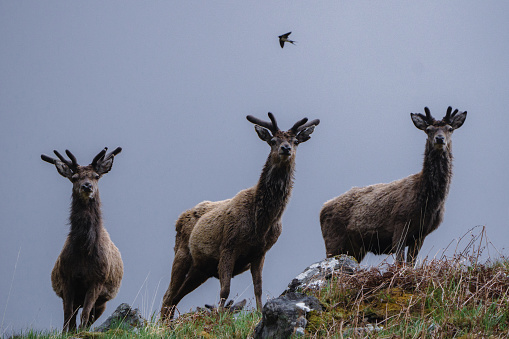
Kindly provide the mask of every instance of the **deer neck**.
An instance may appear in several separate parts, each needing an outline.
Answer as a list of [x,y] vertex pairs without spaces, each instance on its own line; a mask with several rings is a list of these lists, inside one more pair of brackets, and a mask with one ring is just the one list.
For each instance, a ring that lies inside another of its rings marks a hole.
[[73,193],[70,220],[70,231],[69,236],[73,244],[78,244],[77,249],[82,252],[92,255],[96,246],[100,230],[102,227],[102,218],[100,198],[98,192],[93,200],[91,199],[85,202]]
[[272,160],[270,154],[264,167],[256,188],[255,199],[255,211],[256,215],[255,219],[256,229],[256,233],[260,235],[264,234],[276,223],[280,220],[290,197],[293,185],[294,163],[294,156],[289,160],[276,163]]
[[419,198],[419,202],[423,208],[423,213],[427,215],[436,213],[443,205],[443,203],[447,197],[452,176],[452,160],[453,158],[451,148],[453,144],[449,144],[446,150],[438,150],[433,147],[430,142],[427,141],[421,179],[421,190]]

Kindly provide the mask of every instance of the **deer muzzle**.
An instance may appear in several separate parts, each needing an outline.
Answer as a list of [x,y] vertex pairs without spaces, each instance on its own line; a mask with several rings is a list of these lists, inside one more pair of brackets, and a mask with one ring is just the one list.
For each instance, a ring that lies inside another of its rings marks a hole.
[[93,187],[91,183],[90,182],[86,182],[81,185],[81,189],[83,192],[90,193],[93,191]]
[[287,143],[285,143],[280,146],[280,151],[279,153],[280,155],[289,156],[291,155],[291,150],[292,150],[291,146]]

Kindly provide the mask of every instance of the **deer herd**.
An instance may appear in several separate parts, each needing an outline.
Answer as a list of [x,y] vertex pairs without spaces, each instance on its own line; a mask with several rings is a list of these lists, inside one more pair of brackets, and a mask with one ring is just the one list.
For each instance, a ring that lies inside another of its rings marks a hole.
[[[291,195],[295,166],[295,155],[299,145],[309,140],[320,121],[305,118],[298,121],[287,131],[280,130],[273,114],[268,112],[269,122],[249,115],[246,119],[253,124],[258,137],[269,145],[270,151],[256,185],[241,191],[230,199],[219,201],[204,201],[180,215],[176,223],[175,252],[169,287],[163,297],[160,317],[163,322],[170,323],[180,300],[211,277],[218,278],[220,283],[220,310],[230,294],[230,281],[235,275],[251,270],[257,309],[262,309],[262,272],[266,253],[276,242],[282,231],[282,217]],[[441,120],[434,119],[426,106],[423,113],[411,113],[411,119],[417,128],[424,131],[427,136],[422,171],[389,183],[354,188],[324,203],[319,215],[327,258],[346,253],[360,262],[369,251],[375,254],[395,254],[396,263],[413,265],[425,238],[440,225],[444,214],[444,207],[452,176],[452,132],[463,125],[467,112],[460,112],[449,107]],[[63,303],[64,317],[63,331],[75,331],[78,310],[82,308],[79,329],[88,328],[104,312],[107,302],[117,295],[123,275],[123,264],[119,250],[112,241],[103,224],[98,186],[99,179],[111,170],[114,158],[123,150],[119,147],[107,154],[107,148],[102,149],[87,166],[80,166],[72,153],[66,149],[67,159],[55,150],[56,159],[43,154],[42,160],[54,164],[59,174],[69,179],[73,185],[70,218],[70,231],[51,274],[52,287]]]

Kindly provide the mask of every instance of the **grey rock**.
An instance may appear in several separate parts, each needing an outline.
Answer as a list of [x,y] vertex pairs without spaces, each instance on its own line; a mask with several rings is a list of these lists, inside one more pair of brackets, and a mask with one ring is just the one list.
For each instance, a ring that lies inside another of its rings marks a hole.
[[371,324],[368,324],[364,327],[359,327],[353,328],[353,332],[358,336],[364,336],[381,331],[383,330],[383,326],[378,326],[376,323],[375,325]]
[[133,309],[126,303],[121,303],[117,308],[112,315],[107,318],[102,324],[95,329],[95,331],[100,332],[105,332],[112,328],[116,328],[120,327],[125,328],[134,328],[146,325],[146,321],[138,309]]
[[286,290],[281,294],[283,295],[290,292],[301,291],[308,289],[318,290],[324,286],[327,280],[331,278],[333,274],[344,273],[352,275],[359,266],[358,262],[352,257],[344,254],[334,257],[325,259],[319,262],[313,264],[306,268],[303,272],[293,279]]
[[[231,300],[225,304],[224,308],[228,311],[232,313],[234,313],[242,311],[245,306],[248,300],[244,299],[234,304],[234,300]],[[217,306],[213,305],[205,304],[204,308],[201,307],[197,307],[197,311],[212,312],[218,311],[217,310]]]
[[313,310],[322,312],[323,308],[315,297],[306,295],[301,293],[290,292],[282,296],[268,301],[264,306],[262,312],[262,319],[255,329],[254,338],[288,338],[292,335],[303,335],[307,322],[306,315]]

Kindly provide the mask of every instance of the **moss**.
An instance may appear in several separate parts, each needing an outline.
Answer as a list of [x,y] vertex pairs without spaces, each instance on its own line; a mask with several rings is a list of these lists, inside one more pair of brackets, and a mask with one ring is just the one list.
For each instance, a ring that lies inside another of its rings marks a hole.
[[359,310],[364,313],[366,317],[381,320],[397,315],[403,312],[417,310],[416,304],[419,304],[420,298],[419,296],[407,292],[399,288],[391,288],[384,291],[381,291],[365,299],[364,303],[360,305]]
[[331,308],[323,312],[317,311],[312,311],[308,313],[307,318],[308,323],[305,330],[311,333],[316,333],[321,331],[321,330],[330,328],[332,324],[341,322],[346,320],[349,316],[348,312],[342,308]]

